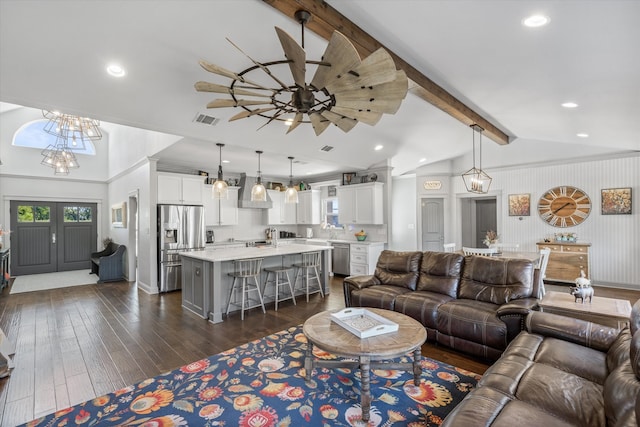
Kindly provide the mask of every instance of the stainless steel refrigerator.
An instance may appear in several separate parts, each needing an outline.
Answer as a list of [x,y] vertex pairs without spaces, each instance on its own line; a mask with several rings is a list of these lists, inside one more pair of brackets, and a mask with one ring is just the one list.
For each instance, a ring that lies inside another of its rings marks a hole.
[[204,207],[200,206],[170,205],[158,205],[158,284],[159,292],[166,292],[181,289],[182,285],[181,258],[178,253],[188,251],[205,249],[205,241]]

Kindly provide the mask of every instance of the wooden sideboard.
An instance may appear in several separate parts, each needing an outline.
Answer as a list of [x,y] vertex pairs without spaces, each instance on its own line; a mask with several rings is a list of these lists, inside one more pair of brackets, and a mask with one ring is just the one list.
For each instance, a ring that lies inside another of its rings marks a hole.
[[590,278],[590,265],[589,261],[590,243],[546,242],[537,242],[538,250],[545,248],[550,248],[551,252],[547,267],[545,279],[551,281],[569,282],[572,283],[580,276],[581,269],[585,273],[586,277]]

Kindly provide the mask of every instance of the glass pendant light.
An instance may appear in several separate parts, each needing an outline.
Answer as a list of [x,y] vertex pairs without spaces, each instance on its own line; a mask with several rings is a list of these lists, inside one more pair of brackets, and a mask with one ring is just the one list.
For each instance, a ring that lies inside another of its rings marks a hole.
[[256,182],[252,188],[251,193],[251,201],[266,201],[266,190],[264,186],[261,181],[260,159],[260,155],[264,152],[257,149],[256,153],[258,154],[258,166],[257,177]]
[[287,158],[290,160],[290,172],[289,179],[290,177],[289,185],[286,190],[285,193],[285,203],[291,204],[294,203],[298,203],[298,193],[297,189],[293,186],[292,173],[292,160],[295,158],[291,156]]
[[221,155],[221,149],[226,144],[219,143],[215,144],[219,147],[219,162],[218,175],[216,180],[213,185],[212,190],[212,197],[215,199],[228,199],[228,187],[227,183],[223,179],[223,175],[221,163],[222,162]]

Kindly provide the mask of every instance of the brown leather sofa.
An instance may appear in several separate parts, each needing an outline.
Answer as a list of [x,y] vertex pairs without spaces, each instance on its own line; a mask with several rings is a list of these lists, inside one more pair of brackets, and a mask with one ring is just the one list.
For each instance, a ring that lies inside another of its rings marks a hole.
[[588,322],[548,313],[533,312],[526,317],[526,329],[512,341],[499,360],[489,368],[473,391],[445,418],[442,427],[467,426],[502,426],[535,427],[581,426],[637,427],[640,423],[640,299],[633,307],[630,326],[622,331]]
[[526,260],[483,257],[440,252],[401,252],[386,250],[380,254],[374,275],[350,276],[344,279],[345,303],[347,307],[374,307],[397,311],[413,317],[424,325],[427,332],[428,339],[461,351],[492,360],[498,359],[509,343],[522,329],[523,317],[537,305],[538,300],[532,296],[537,294],[538,274],[531,262]]

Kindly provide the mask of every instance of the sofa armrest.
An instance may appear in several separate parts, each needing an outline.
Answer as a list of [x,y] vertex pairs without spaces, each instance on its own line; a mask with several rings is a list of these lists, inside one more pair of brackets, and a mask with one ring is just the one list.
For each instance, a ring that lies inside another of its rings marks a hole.
[[500,306],[496,312],[497,317],[507,325],[507,338],[509,342],[515,338],[524,328],[524,320],[530,312],[538,308],[538,300],[535,298],[524,298],[514,300]]
[[363,289],[371,286],[381,284],[381,283],[375,276],[371,275],[362,275],[360,276],[349,276],[344,279],[343,284],[345,303],[345,307],[351,307],[351,292],[355,290]]
[[599,324],[564,316],[542,312],[532,312],[525,318],[525,326],[528,331],[532,333],[555,338],[570,342],[601,351],[606,352],[610,347],[620,332],[619,330]]

